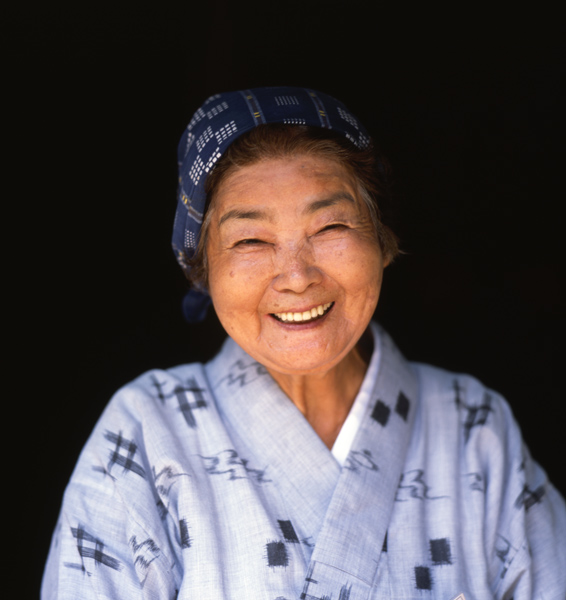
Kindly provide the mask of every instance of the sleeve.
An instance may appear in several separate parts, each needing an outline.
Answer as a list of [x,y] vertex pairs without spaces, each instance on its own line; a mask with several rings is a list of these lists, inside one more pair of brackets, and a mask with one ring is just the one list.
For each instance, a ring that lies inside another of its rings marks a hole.
[[65,494],[57,526],[53,537],[42,583],[41,600],[70,599],[156,599],[171,600],[176,597],[177,584],[180,580],[178,563],[171,542],[171,534],[159,510],[159,499],[153,484],[141,420],[136,417],[131,405],[132,391],[118,393],[107,408],[82,452]]
[[486,485],[486,520],[484,524],[487,556],[490,562],[491,587],[497,600],[564,600],[566,596],[566,506],[564,500],[548,479],[545,472],[531,457],[508,405],[503,399],[495,397],[493,407],[494,427],[478,438],[484,458]]

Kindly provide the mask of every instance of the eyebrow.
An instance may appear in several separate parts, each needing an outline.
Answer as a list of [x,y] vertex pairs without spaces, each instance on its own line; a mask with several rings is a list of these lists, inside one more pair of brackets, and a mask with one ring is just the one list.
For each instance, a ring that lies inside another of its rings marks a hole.
[[355,205],[356,203],[355,199],[348,192],[340,191],[326,198],[315,201],[310,204],[305,208],[304,213],[307,214],[312,214],[319,210],[335,205],[345,200],[350,203]]
[[232,209],[225,213],[219,220],[219,227],[228,220],[233,219],[246,219],[257,220],[261,219],[271,221],[271,217],[264,211],[260,210],[252,210]]
[[[326,198],[314,201],[307,206],[304,210],[304,214],[312,214],[323,209],[337,204],[344,200],[355,205],[357,203],[350,193],[340,191]],[[219,220],[219,227],[223,225],[226,221],[234,219],[265,220],[271,221],[272,217],[265,211],[261,210],[246,210],[237,208],[227,211]]]

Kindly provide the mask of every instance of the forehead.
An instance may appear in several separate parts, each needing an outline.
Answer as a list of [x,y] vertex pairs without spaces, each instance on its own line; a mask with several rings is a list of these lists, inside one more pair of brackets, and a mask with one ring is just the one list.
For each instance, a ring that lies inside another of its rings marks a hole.
[[222,212],[231,209],[238,205],[260,204],[266,206],[283,200],[292,204],[315,201],[330,194],[338,199],[342,194],[344,201],[348,195],[357,201],[356,180],[346,167],[336,161],[326,158],[307,156],[269,159],[242,167],[228,174],[219,184],[214,195],[213,202],[214,210]]

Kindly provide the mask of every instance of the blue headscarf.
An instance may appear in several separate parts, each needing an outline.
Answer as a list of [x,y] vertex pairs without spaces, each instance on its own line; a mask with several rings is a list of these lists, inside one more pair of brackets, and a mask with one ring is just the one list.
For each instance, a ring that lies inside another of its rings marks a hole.
[[[213,95],[196,111],[181,138],[178,148],[178,167],[179,171],[178,200],[172,239],[172,244],[177,260],[185,271],[191,270],[188,262],[196,253],[206,204],[205,179],[228,147],[237,137],[261,124],[274,123],[293,125],[304,125],[331,129],[347,138],[360,149],[370,145],[370,136],[358,120],[341,102],[326,94],[303,88],[291,87],[268,87]],[[190,289],[183,302],[183,312],[189,323],[204,320],[211,299],[205,290]]]

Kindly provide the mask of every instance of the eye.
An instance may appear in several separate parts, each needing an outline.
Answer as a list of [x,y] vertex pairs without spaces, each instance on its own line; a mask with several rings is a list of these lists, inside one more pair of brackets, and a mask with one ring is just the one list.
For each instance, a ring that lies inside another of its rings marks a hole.
[[234,247],[239,246],[248,246],[262,244],[266,243],[262,240],[255,238],[247,238],[249,239],[244,239],[239,241],[234,244]]
[[341,223],[334,223],[326,226],[319,231],[319,233],[323,233],[327,231],[343,229],[347,228],[347,226]]

